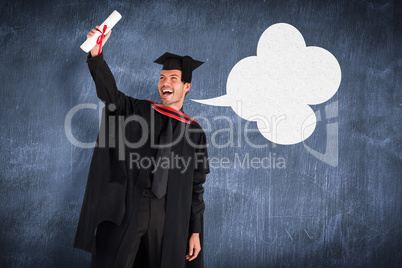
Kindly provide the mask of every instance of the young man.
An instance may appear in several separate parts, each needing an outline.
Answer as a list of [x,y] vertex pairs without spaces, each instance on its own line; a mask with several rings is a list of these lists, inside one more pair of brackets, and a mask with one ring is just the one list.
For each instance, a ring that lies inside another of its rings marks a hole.
[[[154,62],[164,65],[159,78],[158,88],[162,104],[130,97],[118,90],[112,73],[103,58],[103,54],[97,45],[91,51],[87,60],[90,72],[95,82],[98,97],[105,103],[101,128],[99,133],[90,168],[87,185],[77,231],[74,246],[92,253],[91,267],[183,267],[203,267],[203,253],[201,249],[203,237],[203,214],[205,206],[203,199],[203,184],[209,169],[205,135],[198,123],[183,113],[182,107],[185,96],[191,87],[192,71],[203,63],[186,56],[182,57],[167,52]],[[111,35],[110,31],[103,39],[102,47]],[[95,34],[96,29],[92,29],[87,38]]]

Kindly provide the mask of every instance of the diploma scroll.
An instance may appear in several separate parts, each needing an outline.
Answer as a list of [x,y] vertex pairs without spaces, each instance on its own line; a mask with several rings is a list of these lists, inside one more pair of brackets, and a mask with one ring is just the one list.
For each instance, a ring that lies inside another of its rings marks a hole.
[[[114,10],[110,16],[100,25],[98,29],[103,30],[104,25],[107,25],[107,28],[104,34],[106,35],[115,25],[122,17],[120,13],[115,10]],[[98,30],[94,35],[85,41],[80,47],[81,49],[87,53],[97,44],[97,40],[98,38],[101,34]]]

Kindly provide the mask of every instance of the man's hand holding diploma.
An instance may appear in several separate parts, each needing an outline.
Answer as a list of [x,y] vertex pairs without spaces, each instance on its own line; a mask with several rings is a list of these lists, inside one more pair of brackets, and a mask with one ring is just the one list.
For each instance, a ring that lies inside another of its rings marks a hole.
[[[91,50],[91,56],[94,57],[98,56],[99,48],[99,44],[96,44]],[[87,38],[88,39],[90,38],[98,32],[97,30],[99,27],[97,24],[96,28],[92,29],[92,31],[88,33]],[[102,48],[107,41],[112,31],[111,29],[103,38],[102,43]],[[102,51],[102,50],[103,49],[99,50]]]

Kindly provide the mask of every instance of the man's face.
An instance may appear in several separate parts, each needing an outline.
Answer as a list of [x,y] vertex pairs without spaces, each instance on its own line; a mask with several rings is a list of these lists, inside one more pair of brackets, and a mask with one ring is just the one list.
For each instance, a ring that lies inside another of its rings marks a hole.
[[182,108],[182,106],[186,92],[190,89],[192,83],[183,83],[181,80],[182,71],[178,70],[162,70],[160,75],[159,80],[158,88],[161,99],[162,104],[176,109],[178,110]]

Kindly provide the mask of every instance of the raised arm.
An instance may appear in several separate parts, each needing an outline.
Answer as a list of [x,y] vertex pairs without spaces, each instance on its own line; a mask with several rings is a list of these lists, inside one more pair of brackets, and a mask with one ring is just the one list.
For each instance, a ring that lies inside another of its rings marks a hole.
[[[103,57],[103,51],[98,56],[99,48],[99,44],[97,44],[90,52],[87,59],[88,66],[96,86],[97,96],[106,104],[104,105],[114,104],[119,112],[125,112],[121,110],[125,107],[126,98],[125,94],[118,90],[116,84],[114,77]],[[103,39],[102,43],[102,47],[103,47],[111,35],[111,30]],[[87,38],[91,37],[97,32],[96,29],[93,29],[88,33]],[[98,26],[95,27],[98,28]]]

